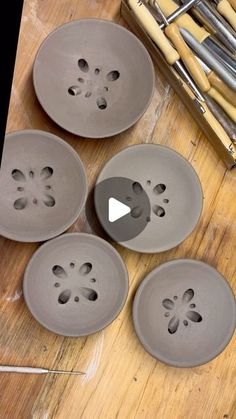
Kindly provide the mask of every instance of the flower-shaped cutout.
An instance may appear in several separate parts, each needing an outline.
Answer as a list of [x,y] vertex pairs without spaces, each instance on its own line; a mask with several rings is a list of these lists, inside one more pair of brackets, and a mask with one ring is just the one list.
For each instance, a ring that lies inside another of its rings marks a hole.
[[99,110],[105,110],[108,106],[106,94],[109,92],[111,83],[117,81],[120,77],[120,72],[117,70],[112,70],[107,72],[103,69],[99,67],[91,68],[88,62],[83,58],[78,59],[78,67],[81,73],[77,79],[76,83],[68,88],[68,93],[72,96],[84,95],[82,96],[87,99],[91,97],[95,97],[96,103]]
[[202,316],[198,312],[194,310],[197,306],[192,301],[194,297],[194,293],[193,289],[187,289],[183,294],[181,301],[178,302],[178,298],[176,295],[173,299],[167,298],[162,301],[162,304],[165,309],[168,310],[165,314],[165,317],[171,317],[168,324],[168,333],[172,334],[176,333],[179,327],[181,320],[186,328],[190,321],[194,323],[200,323],[202,320]]
[[[98,298],[98,294],[96,290],[84,284],[84,281],[88,281],[93,284],[97,282],[96,278],[92,277],[92,273],[93,267],[92,263],[86,262],[81,265],[77,268],[76,262],[72,261],[67,269],[65,269],[60,265],[54,265],[52,268],[52,273],[56,278],[56,282],[54,283],[54,287],[57,288],[63,287],[63,290],[59,293],[58,297],[58,303],[63,305],[67,303],[73,299],[76,303],[80,302],[81,297],[86,300],[91,301],[96,301]],[[75,277],[78,282],[78,286],[75,286]]]
[[13,205],[16,210],[24,210],[31,201],[35,206],[41,201],[45,206],[50,207],[54,207],[56,203],[55,199],[51,193],[52,187],[49,180],[53,175],[53,169],[50,167],[45,167],[38,173],[32,170],[25,171],[25,173],[18,169],[14,169],[11,173],[13,179],[17,184],[16,193],[20,192],[20,196],[16,198]]

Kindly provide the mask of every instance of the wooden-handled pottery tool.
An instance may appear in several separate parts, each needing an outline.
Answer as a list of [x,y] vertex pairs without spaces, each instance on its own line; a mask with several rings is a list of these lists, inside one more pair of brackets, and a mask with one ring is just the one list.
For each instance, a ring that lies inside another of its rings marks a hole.
[[234,9],[235,11],[236,9],[236,0],[228,0],[231,5]]
[[235,92],[236,92],[236,79],[228,69],[221,64],[209,50],[208,48],[207,48],[202,44],[187,30],[183,28],[179,29],[185,40],[191,48],[214,72],[218,74],[227,85]]
[[214,87],[212,87],[205,73],[197,59],[192,52],[183,39],[178,27],[175,23],[169,24],[168,20],[163,13],[156,0],[154,4],[157,10],[161,16],[163,20],[166,25],[165,32],[168,37],[172,42],[179,54],[182,60],[189,71],[192,77],[197,84],[204,93],[208,93],[222,108],[235,123],[236,121],[236,110],[233,105],[226,100]]
[[77,375],[86,375],[86,373],[77,371],[70,371],[56,370],[52,370],[41,368],[32,367],[6,366],[0,366],[0,372],[7,373],[12,373],[31,374],[56,374]]
[[196,57],[199,62],[207,75],[209,81],[211,85],[217,89],[225,98],[228,102],[229,102],[234,106],[236,106],[236,93],[227,86],[205,63],[198,57]]
[[210,89],[210,84],[205,73],[197,59],[192,52],[184,40],[177,25],[174,23],[169,24],[168,18],[166,18],[162,10],[157,1],[155,1],[154,6],[161,16],[165,25],[165,33],[175,47],[179,54],[186,67],[190,73],[192,77],[202,91],[204,92]]
[[180,61],[180,57],[178,53],[172,46],[163,33],[156,21],[152,15],[143,3],[139,0],[129,0],[129,5],[139,20],[143,27],[151,38],[160,49],[162,52],[168,64],[174,67],[176,71],[177,71],[190,87],[196,96],[200,101],[204,101],[203,97],[196,85]]
[[[211,36],[209,32],[204,28],[199,25],[186,13],[176,18],[175,23],[180,27],[186,29],[197,39],[199,43],[208,48],[228,66],[232,71],[236,71],[236,62],[234,58],[226,48],[222,46],[219,42],[215,37]],[[159,5],[167,18],[174,13],[178,13],[178,5],[172,0],[159,0]],[[148,0],[148,3],[153,7],[155,0]],[[168,18],[169,24],[170,22]],[[229,50],[232,51],[232,49]]]
[[204,95],[205,97],[206,103],[210,111],[211,111],[215,118],[220,124],[228,135],[230,139],[234,142],[235,145],[236,141],[236,126],[234,122],[231,119],[215,101],[208,95]]
[[234,30],[236,30],[236,14],[233,8],[229,2],[228,0],[213,0],[216,5],[216,8],[219,13],[230,23]]
[[[205,0],[201,0],[193,7],[192,12],[197,18],[213,35],[217,37],[222,44],[230,51],[235,54],[236,52],[236,40],[235,33],[231,26],[227,23],[217,11],[216,9],[212,7],[210,3]],[[182,3],[185,3],[186,0],[181,0]]]

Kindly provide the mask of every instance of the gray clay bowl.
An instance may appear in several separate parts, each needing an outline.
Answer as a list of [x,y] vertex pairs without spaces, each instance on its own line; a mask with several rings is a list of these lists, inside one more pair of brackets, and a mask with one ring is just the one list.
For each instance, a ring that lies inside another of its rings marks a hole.
[[235,329],[236,312],[234,295],[229,285],[222,275],[212,267],[202,262],[191,260],[175,260],[166,263],[153,270],[142,282],[135,296],[133,307],[133,316],[134,326],[138,337],[147,352],[157,359],[167,364],[178,367],[192,367],[201,365],[210,361],[221,353],[230,341]]
[[34,87],[40,104],[53,121],[68,131],[80,136],[91,138],[100,138],[112,136],[129,128],[143,115],[150,103],[153,94],[154,84],[154,68],[150,57],[144,46],[132,33],[121,26],[110,21],[95,19],[82,19],[61,26],[48,36],[40,48],[35,61],[33,73]]
[[22,242],[37,242],[44,241],[57,236],[67,230],[77,219],[85,203],[87,192],[87,180],[84,167],[78,155],[72,147],[56,136],[46,132],[34,130],[25,130],[6,135],[0,178],[0,234],[7,238]]
[[39,323],[49,330],[60,335],[76,337],[90,335],[108,326],[118,315],[126,301],[128,290],[128,276],[126,266],[117,251],[109,243],[96,236],[82,233],[66,234],[48,242],[39,248],[30,260],[25,272],[23,285],[25,301],[31,313]]
[[[167,147],[154,144],[141,144],[126,148],[117,154],[106,163],[97,179],[94,196],[96,211],[100,222],[105,230],[113,239],[129,249],[145,253],[154,253],[168,250],[178,245],[189,236],[197,224],[201,215],[203,202],[202,188],[197,174],[189,162],[177,152]],[[110,198],[114,197],[131,208],[131,213],[114,223],[109,223],[104,202]]]

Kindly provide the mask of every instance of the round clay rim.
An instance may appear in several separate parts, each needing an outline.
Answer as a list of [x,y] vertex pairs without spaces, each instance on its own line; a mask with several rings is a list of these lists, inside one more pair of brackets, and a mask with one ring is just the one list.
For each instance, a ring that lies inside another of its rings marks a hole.
[[[110,158],[103,166],[98,176],[96,181],[95,186],[100,183],[100,179],[105,169],[111,165],[112,165],[114,159],[118,156],[123,153],[127,150],[136,147],[140,147],[154,146],[162,148],[167,149],[176,154],[185,161],[195,176],[200,188],[201,196],[201,208],[198,219],[195,226],[191,230],[181,242],[177,242],[170,247],[168,246],[164,246],[160,249],[153,248],[148,250],[143,250],[145,249],[140,250],[133,246],[127,242],[123,242],[117,243],[120,245],[130,250],[140,253],[151,254],[164,252],[172,249],[180,245],[194,232],[197,227],[202,215],[203,209],[203,200],[204,196],[201,182],[197,173],[189,161],[181,154],[170,147],[164,145],[152,143],[142,143],[140,144],[136,144],[130,145],[126,147]],[[97,208],[96,201],[94,198],[94,203],[97,214]],[[100,220],[99,221],[103,229],[104,229],[102,224]],[[109,232],[105,230],[108,235],[110,238]]]
[[[117,250],[109,243],[105,240],[93,234],[83,233],[66,233],[61,236],[51,240],[47,242],[40,246],[32,256],[25,270],[23,278],[23,293],[26,305],[31,314],[36,321],[48,331],[60,336],[75,338],[89,336],[103,330],[115,321],[123,309],[127,300],[128,296],[129,288],[129,276],[128,271],[126,265],[124,261]],[[34,315],[33,309],[29,301],[26,287],[26,283],[28,280],[28,273],[31,267],[41,250],[46,248],[50,246],[52,241],[55,242],[65,237],[76,236],[80,238],[91,236],[94,241],[101,242],[110,248],[115,257],[119,259],[122,270],[123,270],[125,282],[124,295],[122,303],[119,309],[113,315],[112,319],[106,322],[101,328],[92,330],[89,334],[61,334],[56,332],[43,322],[39,321]]]
[[4,238],[23,243],[32,243],[43,242],[55,238],[63,233],[71,227],[80,215],[84,207],[85,203],[87,199],[88,191],[88,182],[85,167],[80,157],[73,147],[69,145],[66,141],[59,137],[46,131],[34,129],[28,129],[24,130],[18,130],[10,132],[6,134],[5,138],[10,138],[16,136],[14,135],[28,134],[45,136],[56,142],[61,144],[63,146],[74,156],[81,168],[83,173],[84,193],[83,199],[81,202],[80,206],[77,211],[73,218],[65,224],[63,228],[58,229],[54,236],[45,234],[43,237],[38,236],[38,240],[28,239],[24,239],[16,234],[9,234],[9,232],[5,233],[5,231],[1,229],[1,224],[0,227],[0,233]]
[[[145,113],[149,107],[153,98],[155,87],[155,73],[154,66],[152,60],[148,51],[138,37],[134,35],[131,31],[127,29],[123,26],[113,21],[105,19],[93,18],[82,18],[61,25],[48,34],[40,46],[34,61],[33,68],[33,80],[34,90],[38,101],[40,105],[43,110],[54,123],[66,131],[74,135],[81,137],[85,139],[99,139],[113,137],[126,131],[137,123]],[[129,36],[133,37],[146,54],[146,57],[150,64],[150,70],[152,74],[152,92],[148,102],[144,108],[133,121],[128,124],[122,129],[113,130],[113,133],[105,134],[101,136],[89,135],[91,136],[81,133],[75,132],[61,125],[62,124],[55,119],[57,118],[52,118],[47,112],[41,102],[36,90],[35,85],[35,77],[36,79],[35,70],[35,65],[42,48],[49,38],[62,28],[76,24],[81,21],[87,22],[92,21],[96,21],[115,26],[127,33]]]
[[137,318],[138,318],[138,308],[141,294],[143,290],[147,284],[153,277],[153,275],[159,272],[164,268],[172,265],[176,265],[181,264],[187,262],[193,263],[205,266],[209,269],[219,274],[224,284],[232,296],[232,301],[236,302],[235,301],[235,297],[232,289],[228,282],[222,274],[210,265],[204,262],[192,259],[176,259],[163,263],[150,272],[144,279],[139,286],[137,290],[134,298],[132,310],[132,314],[133,322],[136,334],[140,342],[144,348],[152,357],[161,362],[167,365],[172,367],[183,368],[189,368],[201,366],[211,361],[221,354],[230,342],[234,334],[236,325],[236,307],[234,303],[234,308],[235,320],[232,324],[232,330],[230,331],[228,336],[216,350],[209,356],[204,358],[200,361],[191,364],[191,366],[187,363],[181,363],[170,360],[165,358],[148,346],[143,337],[139,325]]

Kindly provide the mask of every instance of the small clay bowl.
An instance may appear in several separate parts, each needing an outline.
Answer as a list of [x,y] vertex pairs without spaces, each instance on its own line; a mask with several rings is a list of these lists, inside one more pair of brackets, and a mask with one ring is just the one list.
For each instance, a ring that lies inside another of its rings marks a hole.
[[141,42],[132,33],[121,26],[110,21],[95,19],[82,19],[64,25],[52,32],[43,43],[37,55],[34,66],[33,77],[36,94],[41,105],[52,120],[68,131],[77,135],[90,138],[102,138],[112,136],[129,128],[141,117],[148,107],[152,98],[154,87],[154,69],[150,56]]
[[235,329],[236,312],[234,295],[229,285],[222,275],[212,267],[202,262],[191,260],[175,260],[166,263],[153,270],[142,282],[135,296],[133,307],[133,316],[134,326],[138,337],[147,352],[157,359],[167,364],[178,367],[193,367],[207,363],[220,354],[228,344],[231,339]]
[[84,167],[78,155],[72,147],[56,136],[46,132],[34,130],[25,130],[6,135],[0,178],[0,234],[7,238],[22,242],[37,242],[44,241],[57,236],[67,230],[77,219],[85,203],[87,192],[87,180]]
[[76,337],[90,335],[108,326],[118,315],[126,301],[128,290],[128,276],[126,266],[117,251],[108,243],[97,236],[81,233],[67,234],[48,242],[39,248],[30,260],[25,272],[23,285],[25,301],[31,313],[39,323],[49,330],[60,335]]
[[[202,211],[203,199],[202,189],[198,176],[189,162],[177,152],[167,147],[154,144],[142,144],[128,147],[117,154],[105,164],[96,182],[94,198],[96,211],[101,224],[113,240],[132,250],[145,253],[154,253],[168,250],[178,245],[191,234],[198,222]],[[130,207],[131,210],[129,214],[112,223],[109,222],[107,212],[108,202],[111,197]]]

